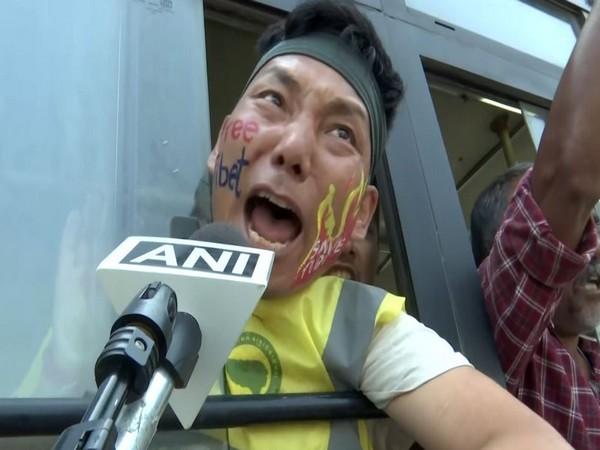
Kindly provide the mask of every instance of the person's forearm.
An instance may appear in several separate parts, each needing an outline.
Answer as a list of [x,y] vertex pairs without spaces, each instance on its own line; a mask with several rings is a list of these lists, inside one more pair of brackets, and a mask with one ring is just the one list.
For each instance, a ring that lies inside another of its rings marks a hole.
[[525,449],[563,450],[571,448],[554,428],[486,376],[470,367],[458,367],[434,378],[412,391],[399,395],[389,403],[385,410],[389,417],[398,423],[403,431],[411,436],[425,448],[431,450],[500,449],[506,450]]
[[532,181],[532,191],[554,233],[566,245],[575,250],[580,240],[592,208],[600,196],[600,126],[598,122],[600,115],[600,7],[596,6],[587,20],[574,51],[559,84],[533,170]]
[[512,435],[508,436],[501,436],[487,443],[481,450],[520,450],[543,449],[558,449],[572,450],[573,448],[557,433],[552,435],[540,437],[540,435],[536,435],[530,434],[519,436]]

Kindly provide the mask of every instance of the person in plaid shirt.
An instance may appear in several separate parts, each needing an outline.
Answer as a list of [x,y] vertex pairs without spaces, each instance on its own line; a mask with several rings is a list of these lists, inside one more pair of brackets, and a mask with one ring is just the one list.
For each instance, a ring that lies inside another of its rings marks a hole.
[[[597,78],[600,71],[600,7],[594,7],[559,85],[534,165],[518,182],[514,194],[512,187],[498,190],[512,197],[488,255],[479,267],[486,305],[509,391],[552,424],[577,450],[600,449],[600,346],[596,339],[589,337],[600,322],[600,268],[597,229],[590,213],[600,198],[600,129],[595,123],[600,114],[600,85]],[[482,227],[472,227],[474,243]],[[473,218],[487,200],[479,200]],[[510,177],[506,177],[507,186],[511,186]],[[496,201],[502,203],[501,194]]]
[[[493,325],[495,339],[510,391],[548,421],[577,449],[600,449],[600,406],[598,398],[598,383],[600,372],[600,345],[589,333],[600,323],[600,301],[598,295],[600,260],[597,256],[596,235],[591,224],[587,226],[577,252],[570,250],[558,241],[531,194],[531,174],[527,173],[511,201],[510,197],[519,183],[514,177],[520,170],[512,170],[498,179],[479,196],[472,213],[471,236],[475,258],[484,257],[480,267],[487,309]],[[486,236],[494,236],[500,225],[492,220],[495,214],[501,215],[508,202],[509,206],[495,240],[486,241]]]

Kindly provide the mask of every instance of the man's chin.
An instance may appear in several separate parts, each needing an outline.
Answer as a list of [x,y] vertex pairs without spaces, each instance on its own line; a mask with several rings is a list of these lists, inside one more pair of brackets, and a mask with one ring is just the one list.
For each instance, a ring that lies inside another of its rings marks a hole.
[[305,284],[301,285],[297,285],[289,282],[283,283],[275,281],[269,281],[269,284],[266,289],[262,297],[266,299],[283,298],[289,296],[297,292],[303,288]]
[[296,282],[296,274],[294,271],[292,276],[289,275],[289,272],[284,275],[277,275],[273,270],[268,285],[263,295],[264,299],[281,298],[286,297],[294,294],[311,284],[315,277],[302,282]]

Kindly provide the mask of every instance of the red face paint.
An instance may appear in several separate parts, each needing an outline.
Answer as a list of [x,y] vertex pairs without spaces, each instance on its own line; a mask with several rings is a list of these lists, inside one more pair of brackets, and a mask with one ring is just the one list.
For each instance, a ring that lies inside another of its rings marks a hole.
[[231,141],[242,141],[246,144],[250,143],[259,130],[259,127],[257,122],[253,120],[245,120],[237,119],[233,121],[227,118],[222,127],[220,136],[224,143]]

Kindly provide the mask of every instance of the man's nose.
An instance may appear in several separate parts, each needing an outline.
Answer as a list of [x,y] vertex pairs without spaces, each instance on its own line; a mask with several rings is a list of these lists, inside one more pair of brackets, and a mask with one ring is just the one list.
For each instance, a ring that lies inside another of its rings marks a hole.
[[301,119],[289,124],[282,132],[282,137],[272,153],[271,160],[272,164],[286,171],[299,181],[304,181],[310,172],[312,164],[313,156],[317,143],[314,127],[310,119]]

